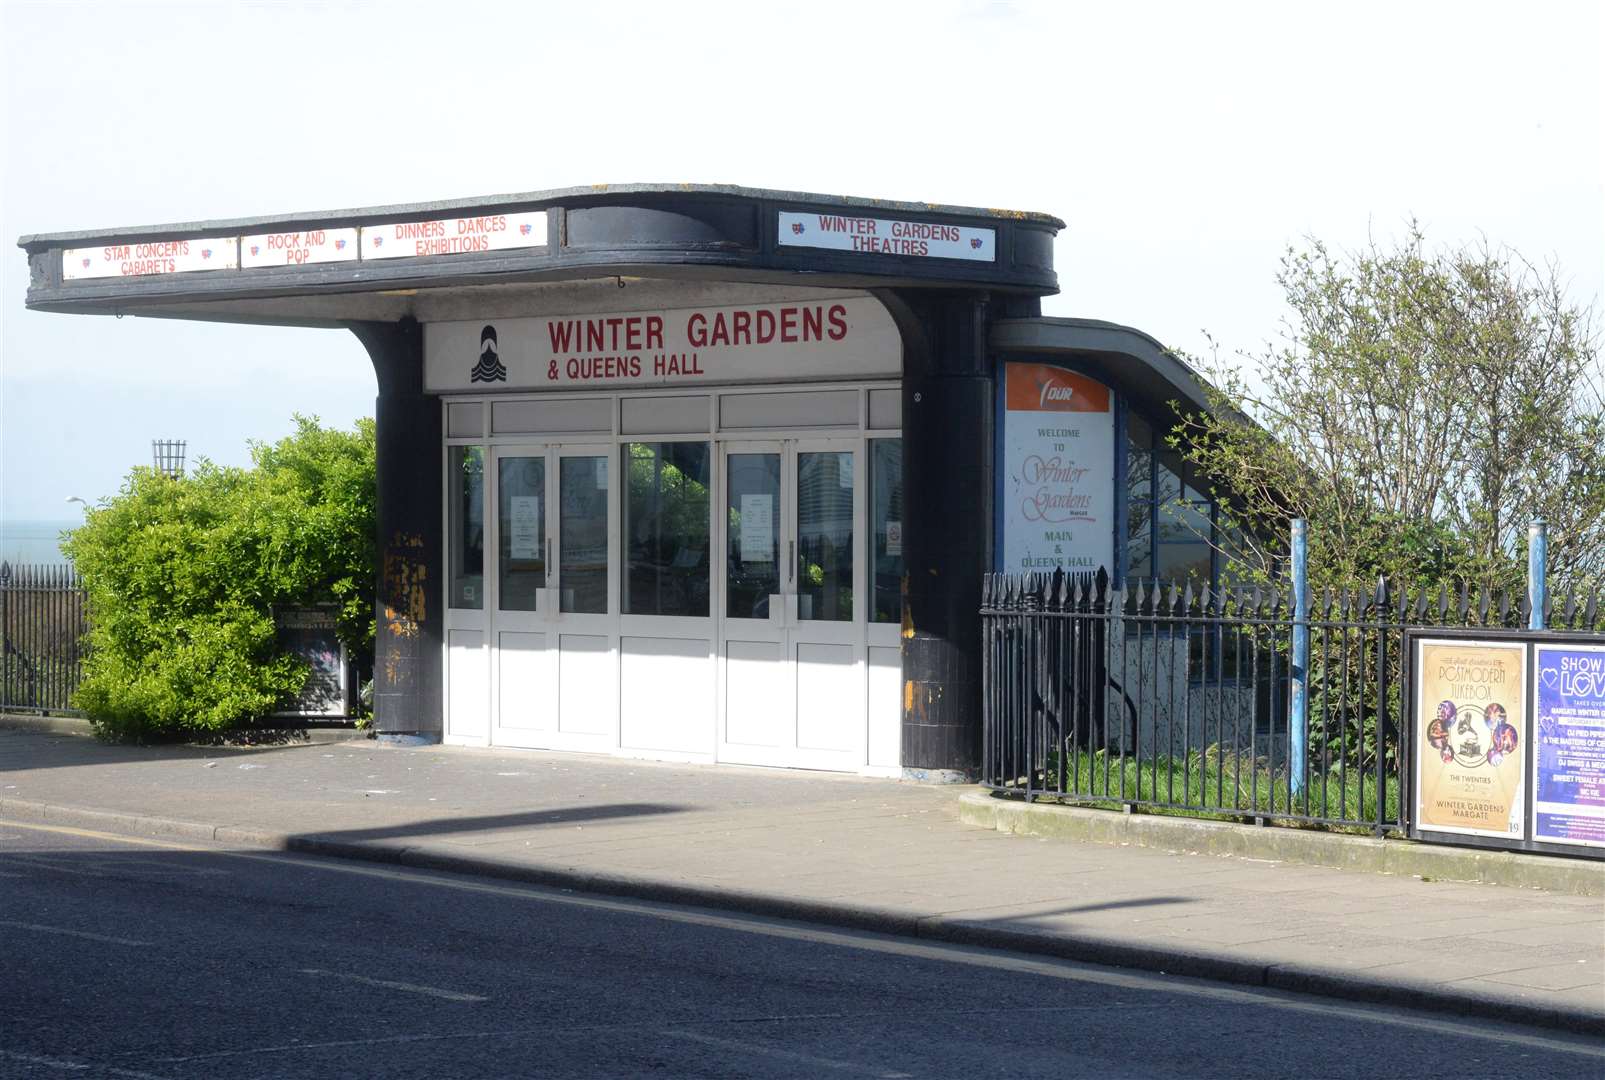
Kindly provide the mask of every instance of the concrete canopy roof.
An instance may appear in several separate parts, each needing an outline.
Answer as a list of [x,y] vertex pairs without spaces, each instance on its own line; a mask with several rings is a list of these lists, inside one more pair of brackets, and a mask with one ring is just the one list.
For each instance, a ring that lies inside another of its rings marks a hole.
[[1088,318],[1040,318],[1000,320],[992,326],[990,344],[997,353],[1028,354],[1039,358],[1069,360],[1155,414],[1169,416],[1169,402],[1177,402],[1185,411],[1212,412],[1204,381],[1193,368],[1146,333],[1127,326]]
[[[1065,223],[1046,214],[710,185],[609,185],[351,209],[27,235],[18,240],[31,262],[27,307],[43,311],[133,315],[290,325],[332,326],[413,315],[420,291],[451,290],[457,307],[480,289],[496,290],[502,303],[520,291],[595,278],[680,278],[857,289],[895,287],[983,289],[1040,296],[1057,292],[1052,240]],[[254,234],[376,228],[397,223],[544,212],[545,245],[411,257],[314,262],[307,264],[79,278],[64,273],[65,254],[125,245],[221,238],[228,244]],[[868,252],[782,242],[781,214],[888,219],[931,227],[952,226],[991,258]]]

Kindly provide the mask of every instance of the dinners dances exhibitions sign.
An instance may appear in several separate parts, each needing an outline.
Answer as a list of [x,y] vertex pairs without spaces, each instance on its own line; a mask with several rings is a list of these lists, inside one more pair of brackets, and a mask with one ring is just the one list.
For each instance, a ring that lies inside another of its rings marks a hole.
[[1110,388],[1084,376],[1045,364],[1008,363],[1005,376],[1003,523],[1003,568],[1010,572],[1049,572],[1057,568],[1073,572],[1114,571],[1115,484],[1114,479],[1115,432]]

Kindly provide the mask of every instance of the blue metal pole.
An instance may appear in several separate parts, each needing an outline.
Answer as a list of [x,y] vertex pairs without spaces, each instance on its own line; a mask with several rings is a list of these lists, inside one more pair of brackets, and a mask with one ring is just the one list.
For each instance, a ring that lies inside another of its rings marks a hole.
[[1547,600],[1547,523],[1542,519],[1536,519],[1529,525],[1528,538],[1528,597],[1530,609],[1528,628],[1532,630],[1545,630],[1544,610]]
[[1309,604],[1307,576],[1307,520],[1293,519],[1291,528],[1292,582],[1294,604],[1292,644],[1289,751],[1290,794],[1297,795],[1303,792],[1305,782],[1308,718]]

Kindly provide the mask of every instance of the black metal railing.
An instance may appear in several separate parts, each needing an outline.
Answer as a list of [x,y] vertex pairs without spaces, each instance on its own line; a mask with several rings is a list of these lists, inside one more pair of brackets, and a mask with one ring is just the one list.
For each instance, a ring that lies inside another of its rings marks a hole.
[[71,712],[71,698],[80,683],[86,628],[85,595],[80,578],[70,566],[56,565],[29,566],[0,563],[0,710],[32,712]]
[[[1417,592],[1382,581],[1370,590],[1328,591],[1310,598],[1306,720],[1291,715],[1293,596],[1274,589],[1214,589],[1146,581],[1113,590],[1104,575],[1056,575],[988,575],[983,586],[983,783],[1000,792],[1120,807],[1251,820],[1280,820],[1388,832],[1408,825],[1407,748],[1401,736],[1406,628],[1425,626],[1522,627],[1529,617],[1525,595]],[[1598,598],[1566,597],[1545,604],[1552,628],[1598,629],[1602,612]]]

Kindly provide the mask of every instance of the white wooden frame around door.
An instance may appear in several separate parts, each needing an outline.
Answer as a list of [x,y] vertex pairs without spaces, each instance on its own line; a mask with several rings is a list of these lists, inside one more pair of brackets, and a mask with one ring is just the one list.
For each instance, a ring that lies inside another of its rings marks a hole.
[[[617,487],[612,443],[529,443],[495,444],[487,456],[486,617],[490,650],[490,740],[493,745],[564,750],[604,751],[617,746],[617,649],[618,574],[612,565],[619,547]],[[561,486],[563,461],[576,458],[600,458],[608,463],[607,517],[608,603],[603,613],[562,612]],[[541,541],[545,549],[545,584],[537,594],[535,612],[502,610],[501,463],[518,459],[540,460],[544,474]],[[564,722],[598,709],[602,723]],[[582,652],[594,658],[582,672],[576,658]],[[570,638],[572,647],[565,655],[564,638]]]
[[[863,438],[857,434],[844,436],[720,441],[718,497],[721,525],[717,541],[719,712],[719,762],[860,772],[867,767],[868,703],[865,584],[867,580],[866,461]],[[803,617],[799,607],[799,455],[812,452],[851,454],[853,547],[852,554],[853,619],[830,621]],[[730,495],[731,455],[770,454],[780,458],[780,593],[771,597],[768,618],[748,619],[728,614],[729,537],[726,512]],[[809,746],[804,710],[818,710],[813,700],[821,689],[837,698],[827,707],[852,730],[851,744],[830,748]],[[846,652],[847,670],[826,680],[810,677],[808,651]],[[753,658],[771,647],[775,660],[767,664]]]
[[[479,446],[485,453],[485,552],[483,608],[448,608],[443,649],[447,743],[484,746],[492,742],[497,661],[496,632],[499,537],[498,457],[537,449],[548,455],[548,500],[559,499],[560,467],[553,456],[573,450],[608,455],[612,480],[609,493],[609,614],[585,625],[584,634],[607,634],[613,671],[602,687],[612,703],[605,710],[611,738],[543,738],[542,746],[666,760],[700,762],[752,760],[759,755],[727,756],[724,644],[727,448],[741,444],[854,450],[855,528],[853,646],[858,657],[871,656],[863,697],[870,706],[869,752],[843,755],[776,754],[759,763],[785,767],[810,767],[899,776],[897,707],[901,699],[900,626],[871,622],[871,510],[868,482],[872,440],[902,437],[898,426],[871,427],[869,395],[897,388],[880,382],[709,388],[709,430],[655,433],[628,431],[620,414],[628,398],[684,395],[685,390],[630,390],[604,395],[614,399],[608,431],[517,433],[495,431],[491,403],[578,398],[570,394],[453,395],[442,400],[442,410],[480,409],[478,424],[446,436],[441,454],[449,467],[453,446]],[[631,442],[707,442],[713,455],[710,500],[710,608],[708,618],[623,614],[621,592],[628,554],[623,543],[624,447]],[[847,428],[772,428],[733,430],[721,426],[720,402],[733,394],[852,389],[861,393],[858,424]],[[627,689],[636,701],[650,695],[653,710],[684,695],[689,720],[690,699],[706,692],[707,735],[693,746],[625,738],[622,722]],[[639,674],[627,685],[626,643],[657,642],[707,643],[705,664],[658,663],[645,681]],[[455,509],[446,497],[450,473],[442,491],[442,526],[453,529]],[[795,535],[795,490],[783,507],[788,535]],[[796,683],[776,680],[794,717]],[[782,472],[789,490],[796,487],[795,459],[786,461]],[[555,531],[557,518],[549,506],[546,526]],[[449,584],[449,566],[443,560],[440,578]],[[533,745],[533,739],[508,744]]]

